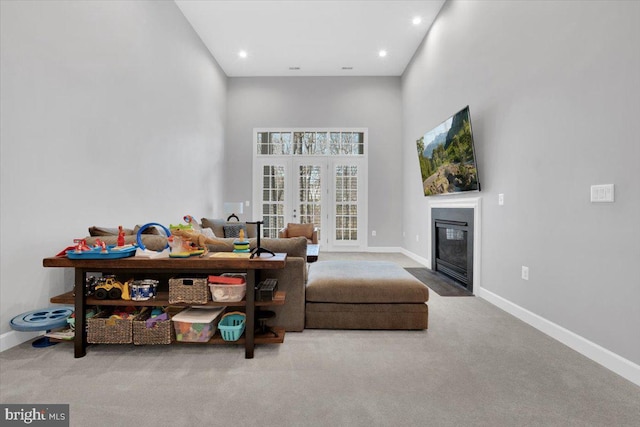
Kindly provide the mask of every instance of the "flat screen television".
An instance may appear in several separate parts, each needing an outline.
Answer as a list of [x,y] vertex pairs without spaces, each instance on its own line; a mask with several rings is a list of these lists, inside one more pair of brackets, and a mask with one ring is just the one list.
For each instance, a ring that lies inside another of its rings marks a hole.
[[468,105],[461,110],[422,136],[417,142],[417,150],[421,172],[422,185],[425,196],[448,194],[480,190],[480,184],[478,178],[475,149]]

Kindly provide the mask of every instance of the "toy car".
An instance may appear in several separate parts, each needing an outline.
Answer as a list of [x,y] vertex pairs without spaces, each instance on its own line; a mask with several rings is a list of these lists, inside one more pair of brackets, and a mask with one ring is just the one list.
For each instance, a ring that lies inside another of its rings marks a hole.
[[100,300],[109,299],[130,299],[128,289],[125,289],[125,285],[118,281],[113,277],[106,277],[101,279],[95,288],[95,297]]

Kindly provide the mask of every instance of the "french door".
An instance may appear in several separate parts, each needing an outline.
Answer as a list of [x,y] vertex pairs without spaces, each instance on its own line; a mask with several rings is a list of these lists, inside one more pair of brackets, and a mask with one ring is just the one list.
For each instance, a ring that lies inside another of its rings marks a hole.
[[363,250],[366,246],[366,214],[365,210],[366,162],[362,159],[315,156],[292,157],[286,156],[269,156],[256,159],[254,189],[254,217],[261,217],[264,222],[263,229],[264,237],[277,237],[278,231],[288,223],[313,223],[318,230],[319,240],[324,250]]

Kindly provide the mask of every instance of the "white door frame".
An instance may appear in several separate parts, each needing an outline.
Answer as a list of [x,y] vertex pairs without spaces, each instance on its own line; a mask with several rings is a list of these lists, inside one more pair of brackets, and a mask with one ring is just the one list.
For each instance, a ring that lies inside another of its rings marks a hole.
[[[264,165],[283,165],[287,176],[285,187],[284,214],[284,224],[291,222],[299,222],[298,218],[292,219],[293,208],[297,205],[298,196],[294,192],[298,191],[298,166],[302,164],[313,164],[324,165],[321,180],[323,194],[322,207],[323,222],[320,242],[322,250],[333,251],[361,251],[366,249],[368,244],[367,234],[368,226],[368,184],[368,129],[364,128],[254,128],[252,149],[253,155],[253,205],[252,212],[253,218],[262,220],[262,169]],[[363,155],[258,155],[257,144],[258,133],[265,132],[301,132],[358,132],[364,134],[364,146]],[[358,166],[358,239],[356,243],[349,242],[345,243],[335,241],[335,168],[336,164],[354,164]],[[329,238],[330,233],[334,234],[333,238]]]

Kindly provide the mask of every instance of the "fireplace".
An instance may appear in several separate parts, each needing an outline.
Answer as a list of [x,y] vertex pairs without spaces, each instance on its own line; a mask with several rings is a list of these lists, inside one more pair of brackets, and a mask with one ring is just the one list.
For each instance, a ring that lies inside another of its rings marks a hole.
[[431,208],[432,228],[432,243],[431,260],[432,269],[453,279],[461,286],[473,293],[473,264],[474,232],[474,208]]

